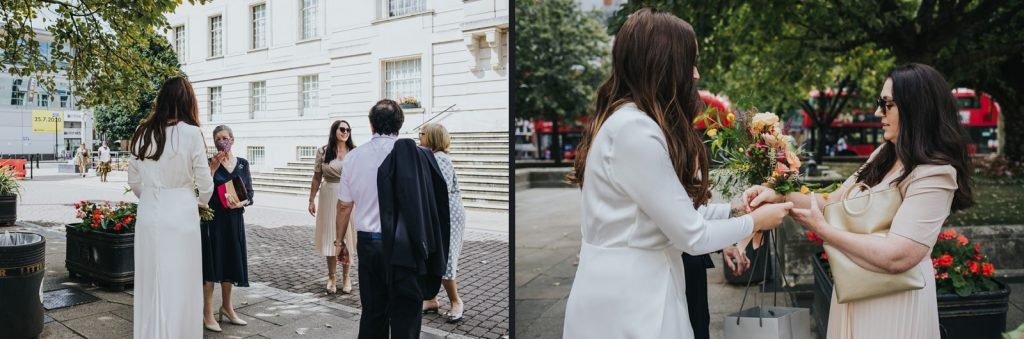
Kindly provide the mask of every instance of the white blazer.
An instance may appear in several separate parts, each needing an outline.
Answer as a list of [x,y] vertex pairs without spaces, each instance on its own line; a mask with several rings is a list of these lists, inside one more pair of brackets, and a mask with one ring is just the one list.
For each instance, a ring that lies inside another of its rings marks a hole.
[[753,220],[749,215],[728,219],[729,209],[728,204],[714,204],[697,210],[675,173],[669,156],[665,137],[658,125],[633,103],[623,106],[608,118],[594,138],[588,156],[582,195],[582,247],[577,272],[567,304],[563,338],[693,338],[693,332],[688,317],[681,252],[697,255],[719,250],[740,240],[753,231]]

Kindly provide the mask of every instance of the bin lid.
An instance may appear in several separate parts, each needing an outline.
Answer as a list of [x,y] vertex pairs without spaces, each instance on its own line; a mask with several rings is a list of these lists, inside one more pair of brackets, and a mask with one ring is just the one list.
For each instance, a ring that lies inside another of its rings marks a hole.
[[21,232],[8,232],[6,231],[2,234],[0,234],[0,247],[19,246],[33,244],[44,241],[44,238],[40,235],[35,233]]

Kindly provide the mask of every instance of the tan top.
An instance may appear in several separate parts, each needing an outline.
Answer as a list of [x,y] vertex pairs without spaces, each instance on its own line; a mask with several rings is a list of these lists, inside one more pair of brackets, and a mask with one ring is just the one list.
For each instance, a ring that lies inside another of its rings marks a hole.
[[[907,238],[931,248],[934,244],[945,220],[949,216],[954,193],[959,188],[956,179],[956,169],[950,165],[917,165],[913,170],[898,186],[903,197],[903,201],[894,218],[889,234],[896,234]],[[856,183],[856,174],[844,181],[842,186],[829,196],[829,202],[839,201],[848,189]],[[870,189],[875,192],[890,188],[893,181],[902,174],[903,168],[891,173],[878,184]],[[854,192],[851,197],[861,196],[867,192]]]
[[323,180],[330,183],[339,183],[342,169],[342,159],[337,157],[331,161],[328,165],[323,164],[327,145],[318,149],[314,167],[315,172],[321,173]]

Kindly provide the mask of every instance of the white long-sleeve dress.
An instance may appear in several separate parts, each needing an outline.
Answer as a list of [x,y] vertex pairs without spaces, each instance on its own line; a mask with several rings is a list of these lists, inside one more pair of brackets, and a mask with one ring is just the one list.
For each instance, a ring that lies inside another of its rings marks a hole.
[[563,338],[694,338],[688,315],[681,252],[696,255],[718,250],[738,241],[752,232],[753,222],[750,216],[713,221],[710,215],[720,218],[728,215],[728,207],[717,204],[698,212],[676,176],[668,154],[666,139],[657,124],[633,104],[627,104],[616,111],[603,125],[595,137],[588,156],[582,195],[582,245],[579,264],[567,304]]
[[207,160],[204,141],[199,127],[181,123],[166,128],[167,135],[164,150],[159,160],[148,159],[141,161],[131,158],[128,168],[128,184],[139,199],[134,244],[135,275],[133,308],[134,314],[134,338],[158,339],[203,338],[202,307],[203,303],[200,222],[197,206],[209,201],[213,191],[213,183]]

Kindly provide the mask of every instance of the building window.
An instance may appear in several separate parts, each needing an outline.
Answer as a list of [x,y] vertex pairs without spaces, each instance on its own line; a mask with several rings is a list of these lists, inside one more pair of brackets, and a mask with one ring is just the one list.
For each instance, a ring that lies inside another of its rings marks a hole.
[[387,11],[388,17],[398,16],[420,12],[425,10],[425,0],[387,0]]
[[179,63],[184,63],[185,59],[185,49],[186,45],[185,40],[185,31],[184,26],[177,26],[173,28],[174,38],[174,49]]
[[296,161],[311,160],[315,160],[316,156],[317,148],[316,146],[296,146]]
[[21,106],[25,105],[26,88],[22,88],[23,83],[23,79],[13,79],[12,89],[11,96],[11,105],[16,106]]
[[411,96],[417,99],[420,99],[421,90],[420,59],[406,59],[408,60],[390,61],[385,63],[385,93],[384,97],[398,101],[404,96]]
[[251,8],[252,28],[252,40],[251,49],[259,49],[267,47],[266,24],[266,3],[254,6]]
[[61,94],[59,97],[60,103],[60,107],[62,108],[66,108],[68,107],[68,103],[69,97],[67,94]]
[[222,16],[218,15],[210,18],[210,57],[223,56],[222,24]]
[[301,0],[302,2],[301,18],[302,26],[302,39],[304,40],[319,37],[319,25],[318,4],[319,0]]
[[41,93],[37,96],[37,106],[42,107],[48,107],[49,105],[49,94]]
[[266,82],[264,81],[250,83],[250,119],[255,119],[255,112],[262,112],[266,110]]
[[213,121],[213,116],[219,116],[221,109],[221,87],[211,87],[209,97],[209,112],[208,121]]
[[259,166],[263,164],[265,157],[265,148],[262,146],[247,146],[247,159],[251,166]]
[[300,115],[305,115],[314,111],[318,105],[318,75],[302,76],[301,79],[301,98],[300,96],[301,106]]

